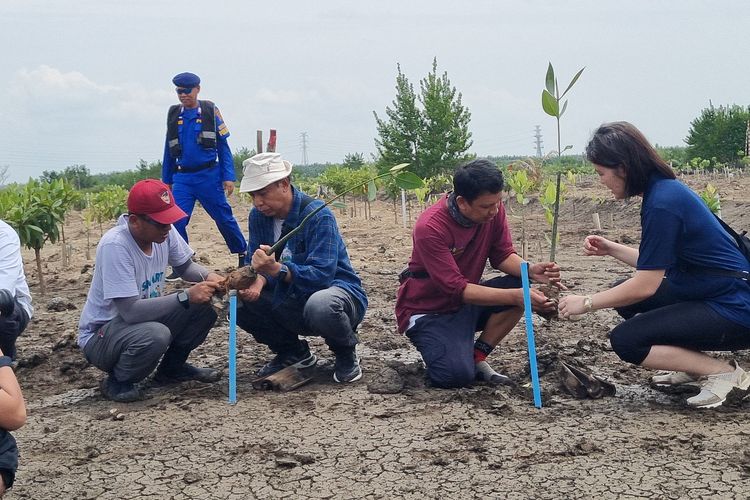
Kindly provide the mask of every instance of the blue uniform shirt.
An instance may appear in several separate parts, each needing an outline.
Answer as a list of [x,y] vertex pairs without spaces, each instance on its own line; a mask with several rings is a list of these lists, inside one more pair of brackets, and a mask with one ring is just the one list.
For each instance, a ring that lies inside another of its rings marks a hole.
[[750,271],[750,265],[737,247],[732,237],[726,233],[700,197],[679,181],[655,175],[651,178],[644,194],[641,216],[642,231],[637,268],[644,270],[664,269],[671,289],[684,301],[704,301],[721,316],[750,328],[750,283],[737,278],[733,278],[693,274],[679,268],[691,265],[742,271]]
[[[279,304],[288,296],[299,299],[306,299],[315,292],[334,286],[339,287],[347,291],[359,305],[363,314],[367,307],[368,301],[360,279],[352,267],[346,247],[340,234],[333,214],[326,206],[309,220],[305,227],[288,241],[282,256],[283,261],[289,268],[293,276],[293,283],[286,283],[269,277],[269,286],[274,288],[273,304]],[[250,237],[247,251],[250,256],[261,244],[274,245],[274,218],[264,215],[254,207],[250,212],[248,224]],[[313,211],[324,202],[315,199],[300,213],[302,192],[294,188],[293,193],[293,204],[284,222],[291,227],[296,227],[304,217]]]
[[[226,138],[230,135],[217,106],[216,109],[217,149],[205,149],[196,140],[202,129],[199,111],[203,111],[199,108],[182,109],[181,118],[178,122],[178,132],[179,140],[182,150],[182,155],[175,160],[169,153],[168,140],[165,140],[162,175],[162,180],[167,184],[173,184],[175,180],[189,184],[197,185],[216,180],[217,172],[221,181],[236,181],[232,154]],[[186,172],[180,173],[174,172],[175,165],[194,167],[205,164],[212,161],[218,161],[217,167],[202,170],[195,172]]]

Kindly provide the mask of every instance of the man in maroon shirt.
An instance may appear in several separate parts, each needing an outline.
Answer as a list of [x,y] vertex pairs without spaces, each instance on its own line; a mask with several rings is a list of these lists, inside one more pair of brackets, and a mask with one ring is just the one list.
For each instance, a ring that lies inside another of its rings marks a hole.
[[[431,384],[440,387],[461,387],[470,385],[476,380],[498,383],[508,382],[508,378],[495,372],[485,361],[486,357],[513,328],[523,315],[523,292],[520,279],[520,265],[523,261],[515,252],[501,199],[503,180],[500,170],[488,160],[479,159],[459,167],[453,177],[454,190],[425,211],[416,222],[413,233],[413,251],[406,271],[402,272],[395,310],[399,332],[406,334],[422,355]],[[530,280],[560,285],[560,269],[554,262],[530,264]],[[531,289],[532,308],[539,312],[553,312],[556,305],[540,291]],[[502,271],[506,275],[480,282],[488,258],[493,268]],[[476,331],[482,332],[475,342],[474,337]]]

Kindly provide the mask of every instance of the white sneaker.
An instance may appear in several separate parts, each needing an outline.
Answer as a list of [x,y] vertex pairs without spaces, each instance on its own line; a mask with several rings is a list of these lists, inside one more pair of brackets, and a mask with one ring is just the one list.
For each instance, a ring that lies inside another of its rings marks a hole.
[[699,378],[684,372],[672,372],[667,371],[663,372],[660,372],[650,378],[651,386],[662,387],[668,387],[689,384],[694,384],[698,382]]
[[746,372],[733,361],[732,363],[735,367],[735,371],[705,376],[700,379],[701,392],[697,395],[687,399],[688,405],[697,408],[713,408],[719,406],[725,402],[728,395],[735,388],[746,392],[750,386],[750,375]]

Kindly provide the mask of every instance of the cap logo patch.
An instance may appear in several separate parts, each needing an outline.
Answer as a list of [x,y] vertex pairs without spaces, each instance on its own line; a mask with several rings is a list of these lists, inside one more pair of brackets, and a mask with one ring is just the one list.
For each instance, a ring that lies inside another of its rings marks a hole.
[[171,200],[168,191],[164,191],[160,196],[161,199],[165,204],[169,205],[171,204]]

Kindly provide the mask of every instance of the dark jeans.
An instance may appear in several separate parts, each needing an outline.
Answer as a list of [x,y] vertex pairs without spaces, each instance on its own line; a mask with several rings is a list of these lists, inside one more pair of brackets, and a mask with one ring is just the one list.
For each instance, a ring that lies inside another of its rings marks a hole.
[[[417,319],[414,325],[405,332],[407,336],[421,354],[427,368],[427,375],[433,386],[444,388],[464,387],[472,384],[475,380],[474,341],[475,332],[483,330],[490,316],[515,307],[510,305],[485,306],[466,304],[455,313],[427,314]],[[520,279],[512,276],[495,277],[481,284],[485,286],[506,289],[522,287]]]
[[185,363],[191,351],[203,343],[218,317],[210,305],[191,304],[190,308],[176,310],[157,321],[130,324],[118,316],[102,327],[99,332],[89,339],[83,349],[86,359],[98,368],[112,375],[120,382],[137,382],[147,377],[154,369],[162,357],[160,369],[171,370],[177,369]]
[[721,316],[706,303],[701,301],[680,301],[671,291],[665,278],[654,295],[639,303],[615,309],[626,320],[611,331],[610,342],[616,354],[625,361],[640,365],[649,353],[652,346],[657,345],[676,346],[698,351],[731,351],[750,348],[750,329],[742,325],[733,322]]
[[26,312],[17,300],[13,312],[8,316],[0,316],[0,348],[5,355],[15,359],[16,355],[16,339],[25,329],[29,322],[29,318]]
[[350,294],[341,288],[331,287],[314,293],[307,300],[289,299],[275,307],[272,306],[273,291],[263,290],[258,300],[251,302],[242,302],[242,306],[237,311],[237,324],[252,335],[257,342],[267,345],[274,353],[289,352],[298,349],[300,343],[299,336],[321,336],[334,353],[339,349],[350,349],[358,343],[356,329],[364,315]]

